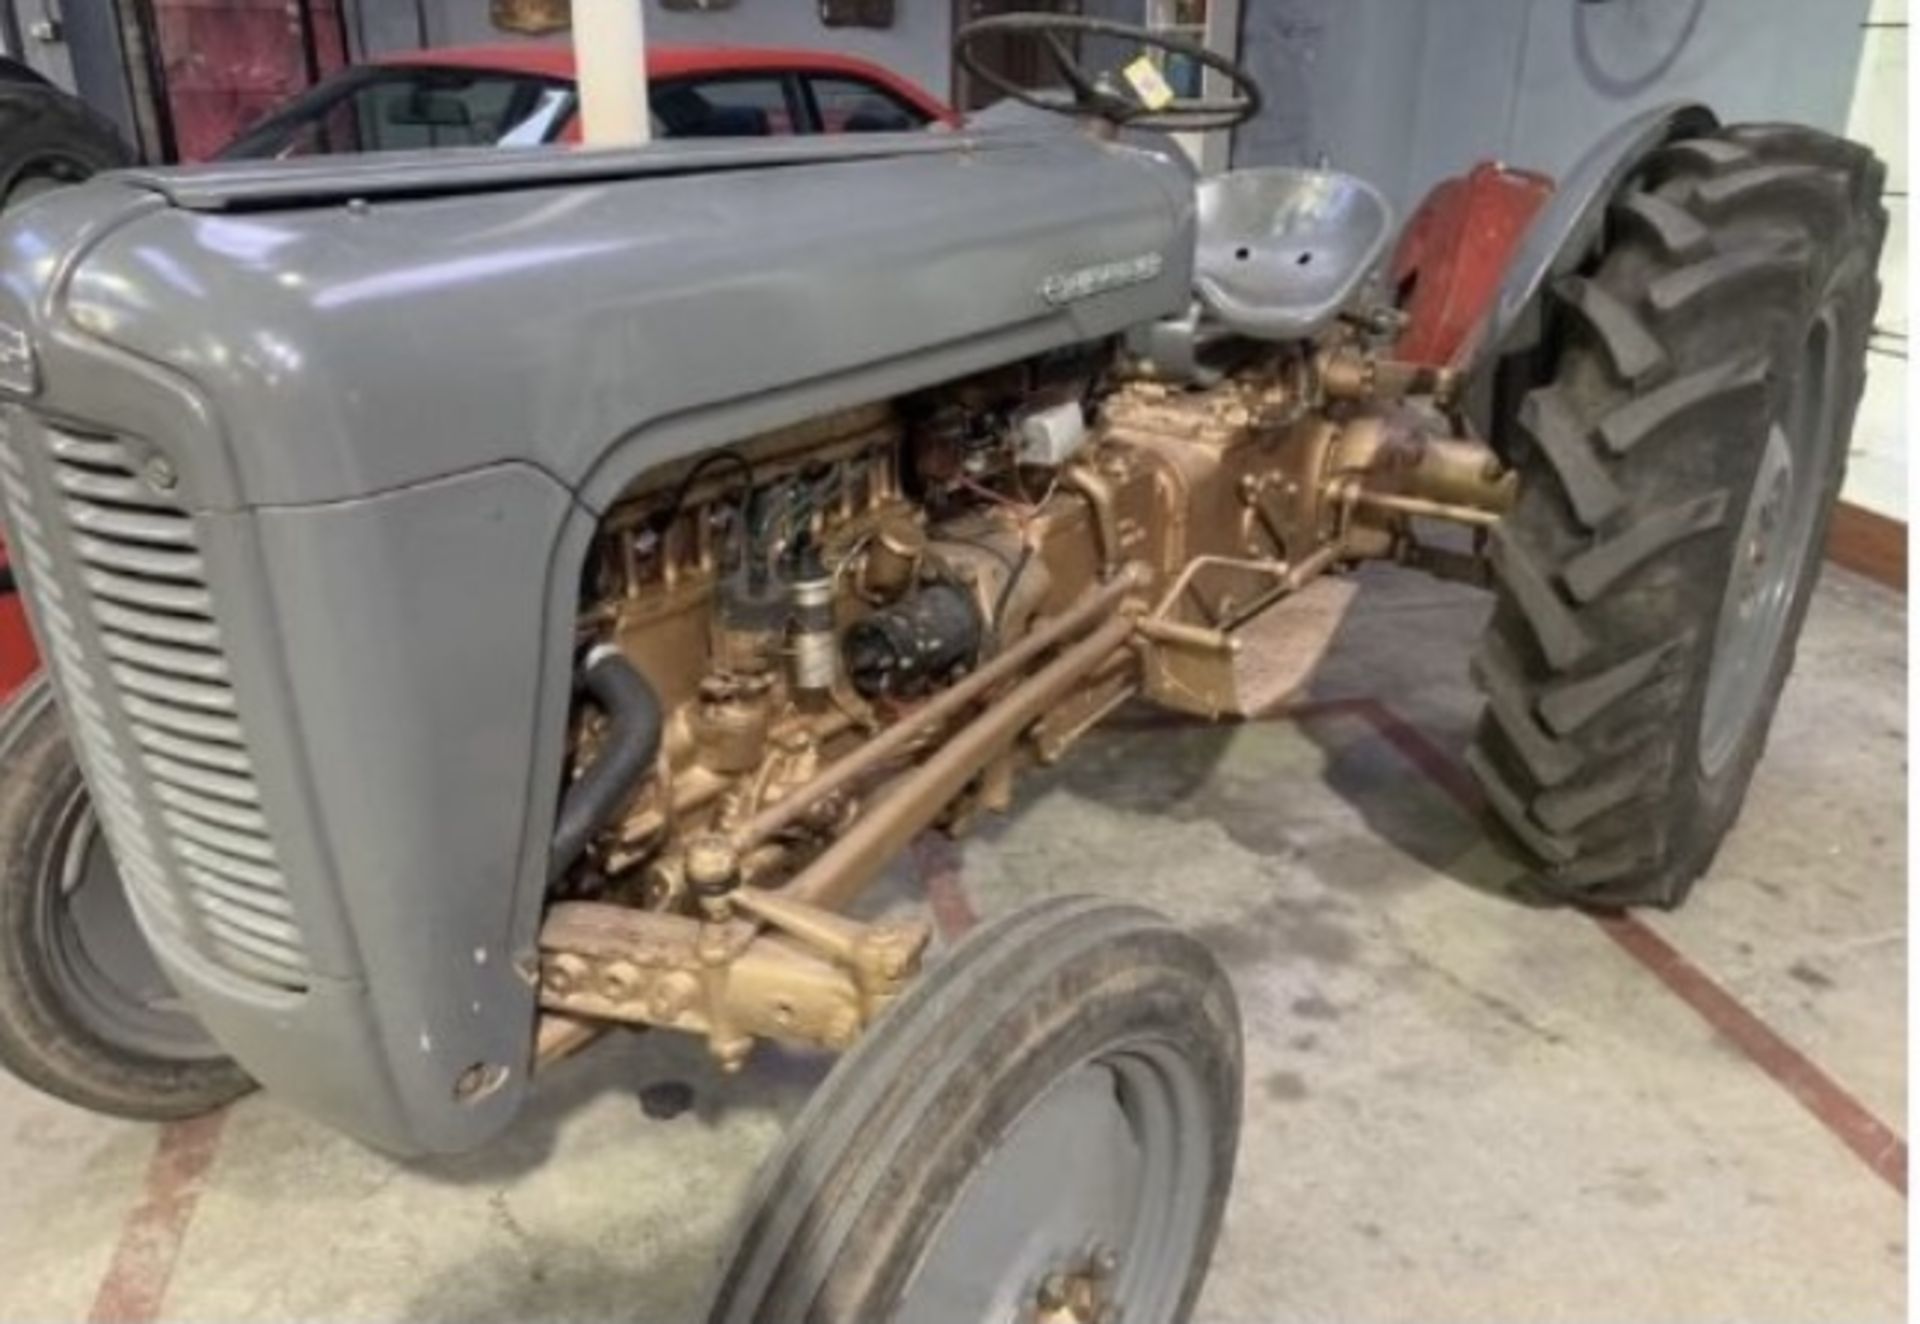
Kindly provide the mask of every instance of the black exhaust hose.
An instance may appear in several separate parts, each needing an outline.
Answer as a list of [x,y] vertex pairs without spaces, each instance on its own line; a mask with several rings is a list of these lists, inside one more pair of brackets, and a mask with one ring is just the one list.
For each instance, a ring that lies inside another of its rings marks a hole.
[[572,784],[562,800],[550,850],[549,877],[555,880],[571,866],[592,839],[625,805],[640,781],[653,770],[663,737],[663,711],[654,689],[616,647],[601,643],[588,652],[580,672],[579,681],[610,719],[596,761]]

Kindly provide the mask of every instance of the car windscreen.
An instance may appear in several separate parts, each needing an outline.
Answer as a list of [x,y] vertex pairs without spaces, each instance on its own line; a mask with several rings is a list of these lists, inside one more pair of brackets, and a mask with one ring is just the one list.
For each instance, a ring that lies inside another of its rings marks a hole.
[[333,154],[480,146],[533,146],[550,141],[572,112],[576,95],[570,83],[531,74],[431,66],[362,66],[329,79],[247,131],[220,153],[220,159],[272,159]]

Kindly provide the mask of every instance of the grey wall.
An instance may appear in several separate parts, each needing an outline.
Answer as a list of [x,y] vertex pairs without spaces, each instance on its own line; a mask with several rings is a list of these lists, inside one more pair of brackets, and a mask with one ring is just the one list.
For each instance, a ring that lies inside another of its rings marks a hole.
[[[651,43],[778,45],[831,50],[868,57],[911,79],[944,100],[950,95],[949,33],[951,25],[951,0],[896,0],[896,22],[891,29],[828,28],[821,23],[814,0],[736,0],[733,8],[709,12],[664,10],[656,0],[646,0],[646,36]],[[416,47],[516,40],[494,28],[488,19],[488,0],[420,0],[417,7],[413,0],[357,0],[368,54]],[[425,19],[424,41],[417,29],[416,12]]]
[[1728,119],[1787,118],[1843,131],[1862,42],[1866,0],[1310,0],[1244,0],[1243,56],[1269,95],[1269,106],[1235,141],[1235,164],[1308,163],[1324,152],[1333,164],[1375,180],[1404,209],[1434,182],[1486,156],[1557,173],[1613,124],[1641,107],[1677,97],[1703,99]]

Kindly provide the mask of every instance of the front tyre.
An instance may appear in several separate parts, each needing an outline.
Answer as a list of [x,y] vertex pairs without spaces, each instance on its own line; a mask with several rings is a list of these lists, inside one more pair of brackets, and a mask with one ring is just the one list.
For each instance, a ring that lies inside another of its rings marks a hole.
[[711,1309],[711,1324],[766,1322],[929,1324],[1013,1320],[1168,1324],[1187,1319],[1204,1278],[1232,1174],[1240,1116],[1242,1063],[1237,1006],[1220,966],[1202,946],[1147,910],[1090,898],[1059,898],[983,926],[910,990],[833,1070],[762,1171]]
[[1492,538],[1497,605],[1473,668],[1489,705],[1468,759],[1496,816],[1537,867],[1537,885],[1549,898],[1599,906],[1678,904],[1707,866],[1737,814],[1764,746],[1815,580],[1864,376],[1866,344],[1879,293],[1875,272],[1886,227],[1882,166],[1867,149],[1806,128],[1742,126],[1657,151],[1614,203],[1602,251],[1587,270],[1560,283],[1548,334],[1551,375],[1520,407],[1519,501]]
[[99,828],[44,673],[25,684],[0,716],[0,1063],[21,1079],[56,1097],[93,1111],[144,1120],[172,1120],[207,1112],[252,1089],[252,1082],[217,1047],[171,988],[137,927],[120,877]]

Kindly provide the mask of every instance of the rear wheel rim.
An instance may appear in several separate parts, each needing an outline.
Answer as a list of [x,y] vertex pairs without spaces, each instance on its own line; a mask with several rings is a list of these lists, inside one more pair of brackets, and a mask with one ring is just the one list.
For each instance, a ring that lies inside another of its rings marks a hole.
[[1832,386],[1836,344],[1831,316],[1824,316],[1810,329],[1784,417],[1771,424],[1734,545],[1734,560],[1717,625],[1700,724],[1698,755],[1701,772],[1711,779],[1728,767],[1762,712],[1818,528],[1833,437]]
[[1115,1318],[1138,1324],[1170,1320],[1181,1303],[1206,1222],[1214,1152],[1204,1087],[1193,1062],[1169,1045],[1150,1043],[1109,1051],[1062,1076],[1026,1109],[967,1180],[925,1247],[894,1318],[901,1324],[1015,1320],[1049,1324],[1094,1324]]
[[52,843],[41,862],[40,895],[44,898],[42,943],[48,971],[63,1006],[91,1034],[113,1048],[163,1060],[187,1063],[216,1059],[222,1055],[162,972],[135,920],[125,888],[83,787],[75,787],[60,808]]

